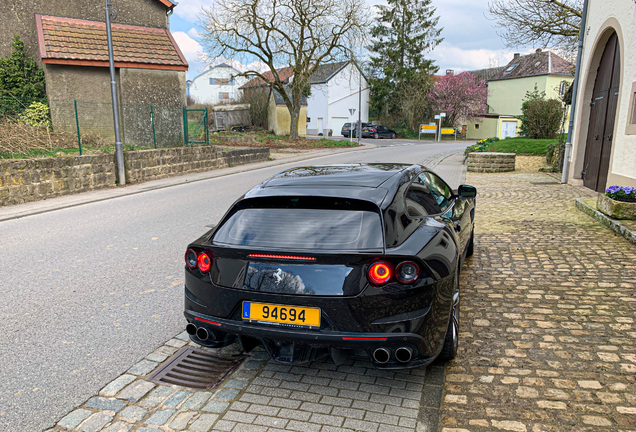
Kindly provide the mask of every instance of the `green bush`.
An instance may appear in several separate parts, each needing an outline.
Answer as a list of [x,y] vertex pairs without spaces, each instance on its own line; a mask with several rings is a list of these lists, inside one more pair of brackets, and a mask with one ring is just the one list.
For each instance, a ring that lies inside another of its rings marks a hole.
[[551,139],[555,138],[562,122],[563,114],[563,104],[559,101],[555,99],[537,100],[528,104],[525,111],[526,122],[524,123],[527,131],[527,137],[535,139]]
[[37,127],[43,127],[47,129],[47,130],[51,130],[51,124],[49,112],[49,107],[46,103],[38,102],[33,102],[26,108],[24,112],[19,115],[20,121],[25,124],[30,126]]

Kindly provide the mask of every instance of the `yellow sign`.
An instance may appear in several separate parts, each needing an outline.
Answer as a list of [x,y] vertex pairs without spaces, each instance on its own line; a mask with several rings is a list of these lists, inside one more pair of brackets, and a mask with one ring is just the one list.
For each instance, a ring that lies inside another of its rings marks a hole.
[[421,125],[421,130],[436,130],[437,128],[437,126],[433,125]]
[[442,128],[441,131],[442,134],[453,134],[455,133],[455,129],[451,128]]
[[320,327],[320,309],[312,307],[303,307],[284,305],[257,303],[253,302],[243,301],[243,320],[281,324],[306,327]]

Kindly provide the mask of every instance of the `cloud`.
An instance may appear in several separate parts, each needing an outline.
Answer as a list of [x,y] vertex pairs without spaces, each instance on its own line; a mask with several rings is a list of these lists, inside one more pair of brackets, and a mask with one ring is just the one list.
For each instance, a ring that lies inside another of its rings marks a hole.
[[436,61],[436,65],[440,67],[440,71],[443,75],[444,69],[453,69],[457,71],[473,70],[505,65],[512,59],[513,53],[506,49],[495,50],[485,49],[467,49],[459,47],[447,42],[443,42],[431,53],[430,57]]
[[198,21],[203,7],[207,7],[212,6],[212,0],[179,0],[177,7],[174,8],[174,13],[178,16],[189,22],[194,23]]
[[180,31],[173,32],[174,39],[188,62],[190,66],[188,73],[188,77],[191,78],[191,75],[195,75],[202,71],[204,67],[204,63],[202,61],[203,49],[200,43],[194,39],[187,33]]

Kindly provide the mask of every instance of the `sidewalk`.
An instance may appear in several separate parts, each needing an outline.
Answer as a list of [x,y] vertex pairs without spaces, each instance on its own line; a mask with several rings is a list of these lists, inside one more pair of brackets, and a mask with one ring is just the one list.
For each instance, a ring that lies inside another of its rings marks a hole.
[[[462,274],[462,304],[459,357],[444,367],[438,365],[399,373],[374,370],[366,361],[337,366],[330,362],[316,362],[300,368],[273,363],[262,350],[255,351],[217,390],[210,392],[150,382],[147,377],[190,340],[184,333],[171,339],[64,418],[52,430],[168,432],[174,430],[203,431],[283,431],[457,432],[508,431],[531,432],[554,431],[634,431],[634,361],[634,247],[575,208],[574,199],[595,195],[587,189],[560,184],[556,178],[546,174],[524,172],[500,174],[469,174],[465,182],[478,187],[475,256],[467,261]],[[423,162],[439,172],[461,170],[457,154]],[[221,350],[220,354],[228,356],[239,353],[235,345]]]
[[441,415],[441,432],[514,431],[522,432],[561,431],[633,431],[635,410],[634,389],[635,356],[634,351],[634,246],[575,208],[575,198],[595,196],[589,189],[560,184],[555,177],[539,173],[511,174],[469,174],[467,181],[478,188],[475,253],[462,274],[461,356],[446,367],[445,391]]

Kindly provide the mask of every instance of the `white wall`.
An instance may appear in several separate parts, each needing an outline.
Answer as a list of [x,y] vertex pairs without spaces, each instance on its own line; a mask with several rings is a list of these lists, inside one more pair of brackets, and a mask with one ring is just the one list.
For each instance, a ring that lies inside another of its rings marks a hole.
[[[344,123],[358,120],[358,109],[359,81],[361,77],[357,68],[350,63],[325,83],[311,85],[311,94],[308,99],[307,116],[311,119],[307,126],[308,134],[318,134],[319,119],[323,119],[324,136],[331,128],[334,136],[339,135]],[[366,80],[362,76],[362,97],[361,101],[362,107],[361,122],[368,122],[369,89]],[[352,117],[349,113],[349,108],[357,109]]]
[[[189,90],[191,96],[198,103],[214,105],[223,102],[236,101],[240,99],[241,95],[240,87],[249,80],[244,77],[236,77],[240,72],[231,67],[219,67],[217,66],[194,78]],[[234,85],[228,85],[210,84],[210,78],[234,80]],[[219,98],[219,93],[229,93],[231,99],[229,100]]]
[[311,86],[311,93],[307,101],[307,117],[311,118],[307,125],[308,133],[312,134],[316,134],[320,132],[319,127],[319,119],[322,119],[323,133],[326,137],[329,128],[327,127],[328,111],[328,87],[326,83],[322,84],[315,84]]
[[581,73],[577,91],[578,97],[575,119],[575,133],[573,138],[572,159],[569,172],[569,180],[580,179],[583,167],[590,112],[589,106],[597,71],[605,44],[613,31],[617,33],[620,51],[621,78],[612,146],[607,184],[636,185],[636,126],[632,126],[630,119],[636,90],[636,6],[633,1],[617,0],[590,0],[588,4],[587,26],[589,30],[585,35],[583,53],[581,61]]
[[[329,105],[328,110],[328,127],[334,131],[334,135],[339,134],[344,123],[358,120],[360,84],[360,79],[362,79],[361,88],[361,122],[368,122],[369,92],[368,85],[365,78],[361,76],[359,70],[354,65],[350,63],[328,82]],[[352,117],[349,112],[349,108],[355,108],[355,112]]]

